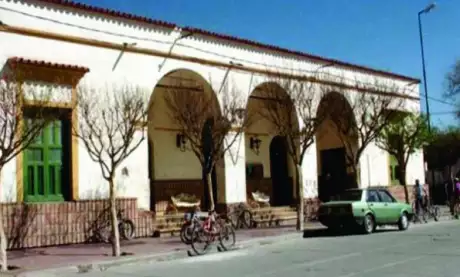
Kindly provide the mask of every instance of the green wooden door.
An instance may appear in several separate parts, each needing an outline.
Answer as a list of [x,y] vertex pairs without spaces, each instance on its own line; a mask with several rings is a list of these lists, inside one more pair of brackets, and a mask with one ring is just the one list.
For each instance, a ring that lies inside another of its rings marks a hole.
[[63,151],[62,140],[62,123],[59,119],[49,123],[35,140],[24,152],[24,165],[23,169],[24,175],[24,200],[30,202],[63,201],[62,186]]

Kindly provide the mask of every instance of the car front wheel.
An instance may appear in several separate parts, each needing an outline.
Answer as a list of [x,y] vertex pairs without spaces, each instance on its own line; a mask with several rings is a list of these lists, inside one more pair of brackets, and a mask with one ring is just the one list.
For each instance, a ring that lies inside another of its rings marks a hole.
[[408,229],[409,225],[409,221],[407,213],[403,213],[400,218],[398,224],[398,226],[399,230],[403,231]]
[[375,223],[374,219],[372,215],[369,214],[364,217],[363,225],[365,234],[371,234],[375,229]]

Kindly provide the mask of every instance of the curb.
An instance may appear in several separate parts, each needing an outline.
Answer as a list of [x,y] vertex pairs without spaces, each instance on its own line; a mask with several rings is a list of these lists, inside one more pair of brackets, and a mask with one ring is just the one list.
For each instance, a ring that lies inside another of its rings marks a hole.
[[[105,271],[110,268],[126,265],[130,265],[140,263],[151,263],[169,261],[183,259],[189,257],[188,252],[184,249],[169,252],[150,254],[134,257],[120,257],[110,261],[104,261],[82,264],[68,266],[41,270],[36,270],[11,272],[0,273],[0,277],[6,276],[11,277],[19,277],[62,276],[79,273],[81,274],[100,271]],[[295,232],[284,234],[244,240],[237,244],[230,251],[250,248],[260,246],[268,245],[279,242],[286,241],[302,237],[300,232]],[[211,255],[216,253],[210,253]]]

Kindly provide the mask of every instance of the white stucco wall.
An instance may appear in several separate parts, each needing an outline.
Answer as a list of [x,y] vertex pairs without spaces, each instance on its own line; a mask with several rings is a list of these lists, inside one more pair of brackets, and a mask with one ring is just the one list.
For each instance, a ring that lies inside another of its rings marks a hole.
[[[102,86],[108,83],[120,84],[131,83],[151,92],[160,79],[167,73],[177,69],[187,69],[197,73],[207,80],[211,79],[211,86],[214,91],[218,91],[227,69],[173,59],[168,59],[164,62],[164,58],[125,51],[120,58],[120,51],[104,48],[4,32],[0,32],[0,69],[8,58],[15,56],[58,63],[70,64],[88,67],[91,71],[83,78],[82,83],[97,86]],[[0,0],[0,19],[4,24],[38,30],[119,44],[126,43],[136,43],[135,47],[168,52],[172,41],[181,34],[178,30],[172,31],[149,25],[112,18],[104,18],[79,11],[65,12],[52,6],[46,9],[39,5],[10,1]],[[199,36],[191,37],[176,43],[173,53],[221,62],[228,64],[231,60],[259,69],[285,70],[290,73],[303,74],[318,68],[319,64],[297,57],[291,57],[250,47]],[[146,139],[120,168],[127,166],[130,176],[120,176],[117,180],[120,196],[138,197],[140,207],[149,209],[148,144]],[[248,152],[248,146],[243,135],[241,144],[236,142],[232,149],[225,157],[225,202],[242,202],[246,198],[245,181],[245,156]],[[79,144],[79,195],[82,200],[107,194],[108,187],[102,179],[99,167],[90,160],[82,144]],[[361,164],[362,171],[361,176],[362,184],[368,183],[369,178],[372,185],[388,185],[388,174],[387,155],[372,145],[365,151]],[[313,144],[306,155],[303,165],[304,191],[306,197],[314,197],[317,193],[317,168],[316,145]],[[231,70],[228,79],[246,99],[254,87],[266,80],[264,76],[247,72]],[[1,172],[2,187],[0,192],[2,201],[16,201],[15,160],[12,160]],[[390,78],[372,76],[368,73],[358,72],[332,66],[324,69],[326,73],[339,75],[346,78],[345,83],[355,79],[368,80],[378,78],[383,82],[389,82]],[[423,154],[412,158],[408,167],[408,181],[418,178],[423,181]],[[183,172],[187,164],[179,161],[168,165],[174,172]],[[393,83],[401,87],[406,87],[409,81],[397,80]],[[411,86],[410,94],[418,97],[418,87]],[[420,104],[416,101],[407,104],[417,111]],[[370,175],[367,168],[373,169]],[[367,162],[372,163],[368,168]],[[160,70],[159,65],[164,63]]]

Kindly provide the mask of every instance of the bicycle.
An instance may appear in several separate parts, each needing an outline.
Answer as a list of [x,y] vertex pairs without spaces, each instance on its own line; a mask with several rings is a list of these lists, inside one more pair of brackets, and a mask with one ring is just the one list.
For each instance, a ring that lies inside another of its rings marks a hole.
[[181,228],[180,233],[180,238],[183,243],[188,244],[186,245],[191,244],[191,242],[193,238],[193,232],[195,225],[200,225],[202,224],[202,220],[201,220],[196,212],[191,212],[189,213],[185,213],[184,218],[184,222]]
[[[119,230],[120,238],[127,240],[131,240],[134,236],[135,232],[135,226],[133,221],[129,218],[125,217],[123,209],[118,209],[117,212],[118,226]],[[110,208],[106,208],[102,213],[104,220],[100,226],[100,227],[95,230],[95,233],[98,239],[102,242],[107,243],[111,242],[112,238],[111,222],[110,213]]]
[[414,200],[412,207],[413,207],[414,215],[414,220],[413,218],[414,223],[418,222],[422,222],[422,219],[426,224],[428,220],[428,219],[433,218],[433,220],[437,222],[439,219],[439,207],[431,204],[431,201],[426,197],[425,197],[419,212],[421,212],[421,219],[417,212],[416,205],[416,201],[418,200]]
[[253,227],[254,225],[253,215],[251,211],[248,209],[246,207],[243,203],[240,203],[236,209],[231,213],[228,216],[233,228],[236,229],[249,229]]
[[[215,211],[211,211],[202,224],[196,224],[193,230],[191,242],[191,246],[193,250],[197,255],[201,255],[206,254],[209,250],[211,245],[213,245],[218,238],[220,248],[224,251],[231,249],[235,244],[235,230],[230,222],[221,217],[217,215]],[[224,243],[229,240],[231,240],[229,246]],[[202,242],[203,246],[199,247]]]

